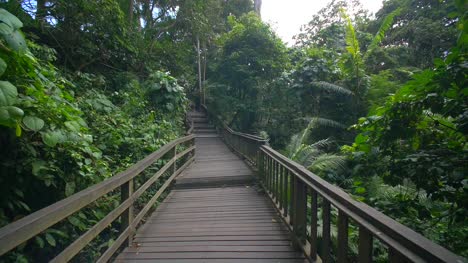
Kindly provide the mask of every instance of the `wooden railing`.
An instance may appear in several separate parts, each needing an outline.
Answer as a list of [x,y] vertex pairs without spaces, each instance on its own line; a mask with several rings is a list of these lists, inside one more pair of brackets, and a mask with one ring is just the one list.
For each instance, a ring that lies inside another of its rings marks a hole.
[[233,130],[218,116],[209,111],[206,105],[201,105],[202,109],[206,112],[209,118],[215,125],[222,137],[229,147],[235,151],[251,164],[254,168],[257,167],[260,146],[268,144],[268,140],[258,136],[239,132]]
[[[405,262],[446,262],[459,263],[466,262],[464,258],[458,256],[367,205],[354,199],[341,189],[327,182],[314,174],[301,165],[289,159],[268,146],[265,141],[258,137],[234,131],[221,121],[217,120],[218,126],[221,122],[221,134],[230,147],[247,158],[257,169],[263,187],[292,233],[296,246],[303,250],[308,259],[312,262],[372,262],[376,245],[387,250],[381,254],[388,256],[386,261],[398,263]],[[349,248],[352,241],[357,247],[357,252],[355,256]],[[351,239],[349,235],[351,227],[359,237]],[[336,247],[332,241],[335,237]]]
[[[121,204],[109,213],[55,257],[51,262],[67,262],[76,255],[114,221],[120,218],[121,229],[118,237],[114,242],[102,255],[97,262],[107,262],[126,241],[131,242],[136,229],[140,222],[157,200],[170,185],[173,180],[194,160],[195,151],[194,136],[190,135],[172,141],[123,172],[45,208],[31,214],[0,229],[0,256],[11,250],[30,239],[40,234],[52,226],[89,205],[93,202],[114,190],[120,190]],[[133,214],[133,208],[136,200],[151,186],[163,176],[168,177],[163,184],[139,212],[135,217]],[[146,169],[168,154],[167,162],[153,175],[142,184],[138,189],[134,189],[134,180]]]

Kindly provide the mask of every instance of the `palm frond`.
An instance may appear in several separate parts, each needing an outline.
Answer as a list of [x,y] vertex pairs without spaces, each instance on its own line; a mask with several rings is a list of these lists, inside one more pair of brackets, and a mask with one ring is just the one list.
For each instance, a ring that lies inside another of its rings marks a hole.
[[350,90],[340,86],[330,83],[322,81],[317,81],[319,82],[312,82],[311,84],[315,87],[316,87],[324,91],[326,91],[338,94],[347,95],[353,95],[354,93]]
[[328,138],[327,139],[323,139],[316,142],[310,145],[310,146],[315,148],[320,149],[326,148],[333,144],[334,142]]
[[357,59],[359,55],[360,52],[359,43],[357,39],[355,30],[351,20],[344,9],[340,9],[341,15],[345,21],[346,23],[345,31],[346,33],[345,41],[346,43],[346,50],[352,55],[353,59]]
[[307,167],[308,166],[312,164],[315,160],[322,152],[320,149],[313,147],[310,145],[302,145],[299,151],[297,151],[293,157],[293,160]]
[[312,117],[309,122],[307,129],[310,130],[319,127],[324,127],[322,126],[336,128],[345,129],[348,127],[347,126],[343,124],[333,120],[325,118],[316,117]]
[[393,19],[401,13],[401,9],[399,8],[398,8],[385,17],[378,31],[374,37],[370,45],[369,46],[367,53],[366,51],[366,56],[374,49],[378,46],[385,36],[385,34],[388,30],[393,24]]
[[285,149],[286,151],[286,156],[289,158],[293,159],[293,157],[300,147],[302,143],[301,138],[302,137],[298,135],[300,134],[296,134],[292,136],[289,143],[288,144]]
[[333,154],[321,154],[315,159],[311,165],[309,165],[308,169],[314,172],[318,172],[327,170],[338,171],[342,171],[346,169],[346,159],[344,156]]

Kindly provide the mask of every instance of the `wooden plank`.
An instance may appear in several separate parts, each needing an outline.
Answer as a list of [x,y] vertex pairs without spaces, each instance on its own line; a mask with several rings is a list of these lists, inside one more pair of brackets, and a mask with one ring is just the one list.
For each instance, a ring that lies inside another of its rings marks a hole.
[[303,258],[302,254],[298,252],[209,252],[211,253],[203,252],[188,252],[166,253],[125,253],[120,254],[119,259],[185,259],[221,259],[225,258],[230,259],[259,259],[263,258],[286,259],[294,259]]
[[227,222],[223,220],[224,221],[213,221],[209,222],[201,221],[192,221],[188,223],[183,222],[181,223],[173,223],[169,222],[156,224],[153,227],[150,221],[145,224],[145,227],[151,227],[151,229],[185,229],[208,228],[239,228],[241,227],[246,228],[269,227],[286,227],[279,221],[265,220],[261,221],[257,220],[244,221],[244,222],[241,221],[237,222],[232,220]]
[[125,250],[126,253],[144,253],[179,252],[181,253],[186,252],[291,252],[291,248],[289,245],[277,246],[221,246],[202,246],[187,246],[173,247],[175,246],[167,247],[156,247],[150,246],[130,247]]
[[264,235],[260,236],[250,235],[248,236],[227,236],[223,237],[217,236],[203,236],[181,237],[138,237],[133,240],[136,242],[162,242],[183,241],[241,241],[264,240],[272,241],[277,240],[290,240],[290,238],[286,236],[278,235]]
[[[239,259],[158,259],[157,263],[239,263]],[[274,258],[268,258],[264,259],[242,259],[242,263],[270,263],[274,262],[287,263],[308,263],[308,261],[301,259],[282,259],[279,261]],[[117,263],[123,262],[134,263],[154,263],[154,259],[127,259],[125,260],[116,260]]]
[[189,210],[176,210],[170,211],[158,218],[170,218],[184,216],[191,216],[195,217],[202,216],[202,217],[211,216],[230,214],[240,214],[259,213],[274,214],[270,207],[255,206],[257,207],[248,207],[244,208],[242,207],[227,209],[205,208],[206,209],[201,208],[198,210],[191,209]]
[[[220,223],[225,220],[222,218],[217,220],[212,220],[207,224],[198,224],[198,222],[204,222],[204,220],[196,222],[192,221],[179,221],[172,223],[168,221],[164,222],[152,223],[148,222],[145,226],[145,232],[154,232],[158,231],[165,232],[171,231],[171,229],[187,229],[188,232],[195,232],[194,228],[195,229],[205,228],[209,228],[215,231],[223,229],[227,231],[234,231],[231,229],[243,230],[241,229],[246,229],[245,231],[252,229],[257,229],[262,231],[268,228],[277,228],[283,230],[288,229],[281,225],[281,219],[275,220],[270,218],[270,220],[255,221],[251,220],[234,220],[228,221],[225,225]],[[213,226],[209,226],[211,222]],[[153,231],[152,229],[158,229]]]
[[138,215],[137,215],[133,221],[132,226],[133,229],[137,226],[143,217],[154,204],[159,197],[166,189],[171,183],[174,178],[178,176],[184,169],[194,161],[194,157],[190,158],[192,159],[187,160],[185,164],[180,167],[176,172],[175,174],[174,174],[169,178],[165,182],[156,193],[141,210]]
[[240,240],[235,241],[183,241],[161,242],[140,242],[135,245],[142,247],[148,246],[157,247],[178,247],[201,246],[244,246],[268,246],[272,247],[277,246],[290,246],[291,244],[289,240]]
[[189,214],[182,214],[179,216],[165,217],[164,213],[159,217],[153,217],[146,221],[149,223],[158,223],[166,222],[168,223],[180,221],[184,221],[188,220],[196,223],[208,221],[217,221],[221,220],[226,221],[245,220],[258,221],[262,221],[275,219],[279,219],[279,217],[271,211],[265,211],[261,212],[257,212],[241,213],[234,214],[227,212],[216,214],[215,213],[206,215],[201,214],[196,216],[192,216]]
[[214,236],[224,236],[222,237],[231,236],[242,236],[255,235],[259,236],[282,235],[287,235],[289,231],[285,230],[256,230],[252,231],[248,230],[230,230],[232,231],[222,230],[218,231],[210,230],[212,231],[198,232],[153,232],[147,231],[143,233],[137,233],[136,237],[183,237]]

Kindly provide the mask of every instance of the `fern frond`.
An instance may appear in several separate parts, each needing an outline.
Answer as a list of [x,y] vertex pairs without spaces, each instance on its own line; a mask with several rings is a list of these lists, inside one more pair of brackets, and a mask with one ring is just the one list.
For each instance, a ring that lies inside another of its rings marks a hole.
[[299,134],[296,134],[292,136],[289,143],[288,144],[285,148],[287,157],[292,159],[293,155],[296,153],[299,148],[301,144],[301,142]]
[[310,145],[310,146],[314,148],[321,149],[326,148],[333,144],[333,141],[328,138],[327,139],[323,139],[316,142]]
[[322,151],[309,145],[302,145],[301,149],[295,155],[293,160],[307,167],[307,166],[311,165],[322,152]]
[[313,82],[311,83],[313,86],[318,88],[324,91],[326,91],[338,94],[349,95],[353,95],[353,93],[352,91],[340,86],[330,83],[322,81],[317,81],[319,82]]
[[314,161],[308,168],[309,169],[314,172],[318,172],[327,170],[338,171],[342,171],[346,169],[346,158],[343,156],[338,155],[334,154],[322,154],[317,157]]

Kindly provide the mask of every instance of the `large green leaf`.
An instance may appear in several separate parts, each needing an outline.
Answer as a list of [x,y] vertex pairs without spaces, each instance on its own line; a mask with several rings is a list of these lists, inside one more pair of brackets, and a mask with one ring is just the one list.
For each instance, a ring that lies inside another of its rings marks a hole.
[[[13,106],[8,106],[4,107],[0,107],[0,125],[11,127],[19,126],[18,122],[24,114],[24,113],[20,108]],[[18,129],[17,132],[18,134]]]
[[44,169],[46,169],[46,162],[45,162],[41,160],[37,160],[39,161],[34,161],[32,164],[32,174],[36,176],[39,175],[40,171]]
[[17,120],[21,118],[24,114],[23,110],[17,107],[13,106],[8,106],[4,107],[0,107],[0,121],[9,120]]
[[16,101],[16,98],[18,94],[16,87],[9,82],[7,81],[0,81],[0,107],[3,106],[9,106],[13,105]]
[[66,140],[66,136],[65,135],[62,131],[58,130],[54,131],[51,131],[42,133],[42,138],[44,143],[49,146],[52,147],[56,146],[57,144],[65,141]]
[[11,34],[14,30],[14,29],[11,25],[10,23],[7,23],[3,21],[0,21],[0,35],[6,35]]
[[0,7],[0,22],[4,23],[8,25],[14,29],[18,29],[22,27],[23,25],[23,23],[15,16],[4,9],[1,9]]
[[23,35],[20,31],[15,31],[11,33],[3,36],[6,42],[8,43],[9,47],[16,51],[24,51],[28,48],[27,47],[26,41]]
[[23,120],[23,122],[27,128],[33,131],[37,131],[41,130],[44,126],[44,121],[41,119],[37,117],[31,116],[26,116]]
[[68,129],[72,131],[79,132],[81,128],[81,125],[76,121],[66,121],[64,124]]

